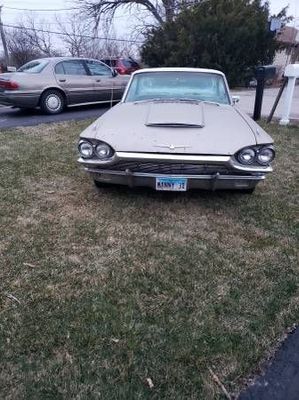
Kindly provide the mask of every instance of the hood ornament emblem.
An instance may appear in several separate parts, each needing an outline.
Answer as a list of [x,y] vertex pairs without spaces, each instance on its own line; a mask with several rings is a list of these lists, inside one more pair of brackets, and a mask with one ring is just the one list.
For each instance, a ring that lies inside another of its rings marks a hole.
[[182,148],[183,149],[189,148],[192,146],[186,145],[176,145],[172,144],[168,145],[164,144],[160,144],[158,145],[153,146],[155,147],[164,148],[168,148],[170,150],[174,151],[174,150]]

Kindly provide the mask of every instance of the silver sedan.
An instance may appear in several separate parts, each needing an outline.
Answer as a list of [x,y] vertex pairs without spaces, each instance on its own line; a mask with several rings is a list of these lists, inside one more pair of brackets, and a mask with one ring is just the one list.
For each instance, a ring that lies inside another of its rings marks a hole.
[[63,111],[65,107],[70,106],[98,103],[111,103],[118,102],[121,98],[130,76],[120,75],[105,64],[97,60],[65,57],[55,57],[53,58],[44,58],[32,61],[26,64],[14,73],[5,73],[0,75],[0,104],[13,106],[21,108],[31,108],[40,107],[42,111],[48,114],[57,114]]

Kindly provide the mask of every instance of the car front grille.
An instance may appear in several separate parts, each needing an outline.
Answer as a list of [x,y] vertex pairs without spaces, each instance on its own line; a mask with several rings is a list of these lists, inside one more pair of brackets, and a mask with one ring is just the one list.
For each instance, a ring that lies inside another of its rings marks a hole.
[[99,167],[99,169],[104,169],[104,170],[125,172],[127,169],[131,172],[147,173],[152,174],[162,174],[185,175],[200,175],[220,173],[221,174],[233,174],[234,172],[226,166],[222,165],[200,164],[166,163],[158,162],[160,163],[147,162],[125,161],[121,161],[115,164],[107,166]]

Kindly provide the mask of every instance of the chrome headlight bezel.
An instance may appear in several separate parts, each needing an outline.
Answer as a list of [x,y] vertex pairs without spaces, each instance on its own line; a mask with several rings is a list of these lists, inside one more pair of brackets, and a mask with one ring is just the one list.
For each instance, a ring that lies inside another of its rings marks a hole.
[[[254,165],[269,166],[274,159],[275,157],[275,151],[272,144],[268,144],[270,145],[261,145],[251,146],[245,147],[237,152],[235,155],[236,160],[242,165],[246,166],[247,165],[249,166]],[[262,157],[264,153],[266,153],[267,152],[272,156],[267,159],[268,160],[263,160]],[[251,154],[251,158],[247,160],[243,157],[245,153],[250,154]]]
[[111,146],[110,147],[107,143],[101,142],[95,146],[95,155],[101,160],[106,160],[112,157],[114,153],[114,152]]
[[[94,153],[94,147],[92,143],[87,140],[80,140],[78,146],[78,150],[80,154],[81,157],[85,159],[89,159],[93,157]],[[85,146],[85,149],[89,148],[90,152],[88,154],[84,154],[83,150],[82,150]]]
[[[237,160],[243,165],[249,165],[253,164],[256,158],[256,153],[255,149],[250,147],[248,147],[241,149],[237,154]],[[244,160],[244,155],[248,154],[247,155],[251,154],[251,158],[247,160],[245,158]]]
[[[274,160],[275,156],[275,151],[273,147],[271,146],[266,146],[264,147],[260,148],[257,154],[257,162],[261,165],[267,166],[268,165]],[[263,160],[261,157],[268,152],[269,156],[270,156],[267,160]]]
[[[113,148],[108,144],[102,141],[94,139],[87,139],[83,138],[79,141],[78,146],[78,150],[80,154],[80,156],[84,159],[96,159],[100,161],[108,161],[114,156],[115,152]],[[82,150],[84,146],[85,146],[90,149],[90,152],[86,155]],[[106,154],[101,155],[100,150],[100,148],[105,149],[106,149]]]

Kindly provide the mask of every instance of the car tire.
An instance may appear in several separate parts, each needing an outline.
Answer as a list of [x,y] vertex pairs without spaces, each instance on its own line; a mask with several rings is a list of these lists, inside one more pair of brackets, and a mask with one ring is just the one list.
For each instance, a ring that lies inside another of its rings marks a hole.
[[253,194],[255,190],[255,186],[254,188],[247,189],[243,189],[239,191],[243,194]]
[[52,89],[54,90],[48,90],[43,93],[40,100],[40,106],[42,111],[47,114],[58,114],[62,112],[65,107],[65,100],[63,95],[60,91],[56,90]]
[[94,180],[94,186],[95,184],[96,188],[100,188],[98,189],[109,186],[109,184],[104,182],[101,182]]

